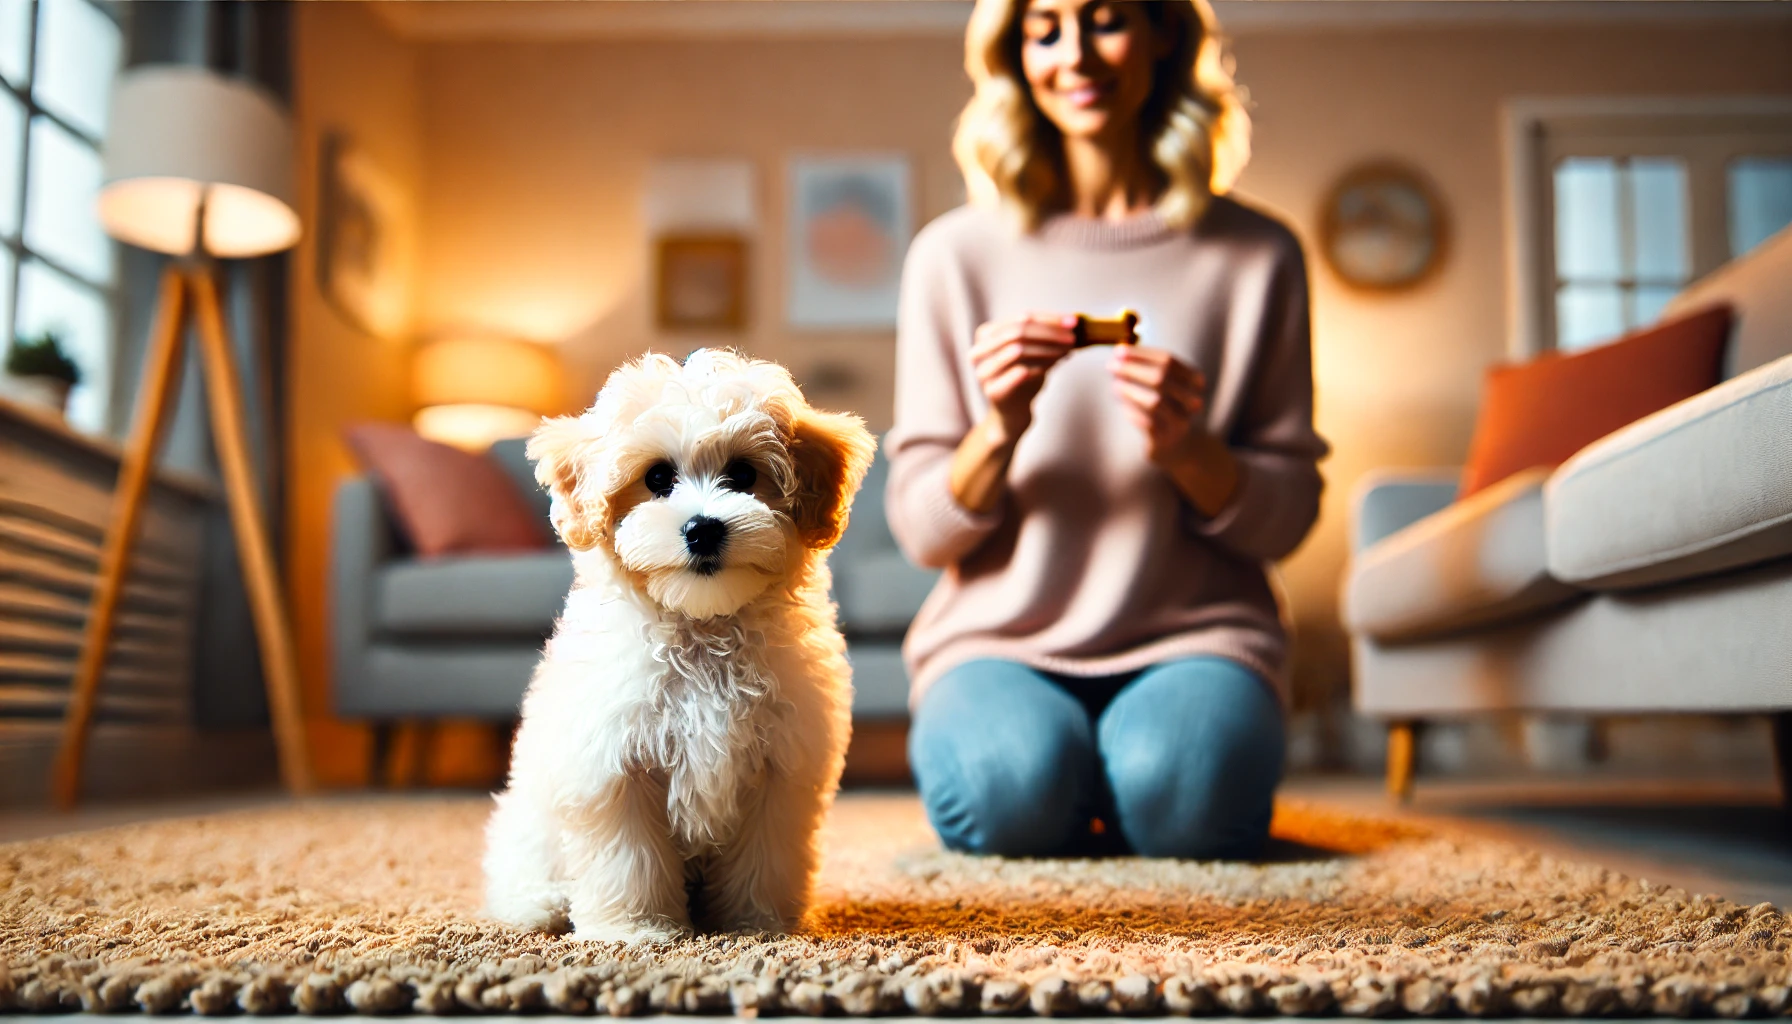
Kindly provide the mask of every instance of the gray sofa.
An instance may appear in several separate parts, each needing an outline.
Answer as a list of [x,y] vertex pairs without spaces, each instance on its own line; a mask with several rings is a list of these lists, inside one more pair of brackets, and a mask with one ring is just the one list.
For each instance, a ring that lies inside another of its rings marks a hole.
[[[461,556],[421,560],[409,554],[371,479],[356,475],[342,482],[335,494],[331,610],[335,705],[341,717],[379,724],[450,717],[512,720],[540,651],[572,583],[572,568],[565,548],[520,554]],[[842,629],[847,634],[855,678],[854,717],[862,722],[906,718],[907,677],[900,660],[900,639],[932,583],[935,574],[913,569],[900,556],[883,517],[884,462],[877,458],[855,503],[849,528],[831,557]],[[546,519],[549,499],[536,485],[520,439],[496,443],[489,455],[501,463]]]
[[1773,716],[1782,783],[1792,790],[1792,412],[1792,235],[1792,228],[1683,291],[1663,313],[1666,317],[1725,300],[1736,310],[1725,383],[1595,441],[1554,471],[1529,470],[1457,503],[1455,472],[1379,473],[1365,482],[1355,498],[1352,563],[1343,586],[1345,625],[1352,635],[1356,708],[1390,725],[1389,787],[1404,798],[1412,786],[1416,726],[1425,721],[1508,711],[1587,713],[1763,713]]

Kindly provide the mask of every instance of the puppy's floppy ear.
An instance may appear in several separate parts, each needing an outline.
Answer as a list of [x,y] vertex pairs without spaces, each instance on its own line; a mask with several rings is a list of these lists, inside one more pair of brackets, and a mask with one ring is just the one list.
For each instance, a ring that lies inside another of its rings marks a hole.
[[792,514],[803,542],[812,549],[832,548],[846,528],[851,502],[872,460],[877,443],[858,416],[803,409],[795,415],[791,453],[796,479],[796,494]]
[[581,551],[594,547],[601,535],[604,512],[603,482],[586,478],[592,474],[589,464],[602,441],[587,418],[579,416],[563,416],[545,420],[531,436],[526,449],[527,457],[536,462],[536,479],[553,497],[553,525],[568,546]]

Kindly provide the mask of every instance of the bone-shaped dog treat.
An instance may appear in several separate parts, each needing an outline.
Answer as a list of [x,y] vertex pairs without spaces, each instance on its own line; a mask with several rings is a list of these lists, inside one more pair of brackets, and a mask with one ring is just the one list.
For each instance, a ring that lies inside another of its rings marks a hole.
[[1075,330],[1073,347],[1108,344],[1135,344],[1139,341],[1136,329],[1140,318],[1133,310],[1123,310],[1119,315],[1111,318],[1101,318],[1079,313]]

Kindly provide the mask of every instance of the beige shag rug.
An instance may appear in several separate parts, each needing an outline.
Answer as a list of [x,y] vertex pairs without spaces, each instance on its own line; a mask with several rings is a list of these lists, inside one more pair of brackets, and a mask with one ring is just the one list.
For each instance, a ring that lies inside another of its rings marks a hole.
[[629,949],[513,930],[479,919],[479,853],[486,800],[427,798],[328,802],[132,826],[0,847],[0,1011],[126,1010],[261,1013],[554,1011],[627,1015],[652,1012],[1004,1014],[1695,1015],[1734,1017],[1786,1013],[1792,926],[1770,905],[1746,907],[1634,881],[1595,866],[1556,861],[1511,844],[1288,804],[1278,808],[1279,855],[1262,864],[977,859],[940,852],[912,797],[844,797],[832,818],[821,895],[801,936],[713,935],[653,949]]

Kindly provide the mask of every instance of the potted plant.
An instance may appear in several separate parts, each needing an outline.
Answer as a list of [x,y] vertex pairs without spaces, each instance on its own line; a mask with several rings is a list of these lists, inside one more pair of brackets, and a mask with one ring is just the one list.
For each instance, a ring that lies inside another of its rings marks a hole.
[[6,356],[3,375],[0,379],[5,394],[17,400],[51,408],[60,415],[65,413],[69,392],[80,381],[80,368],[65,353],[56,332],[46,331],[34,337],[15,339]]

